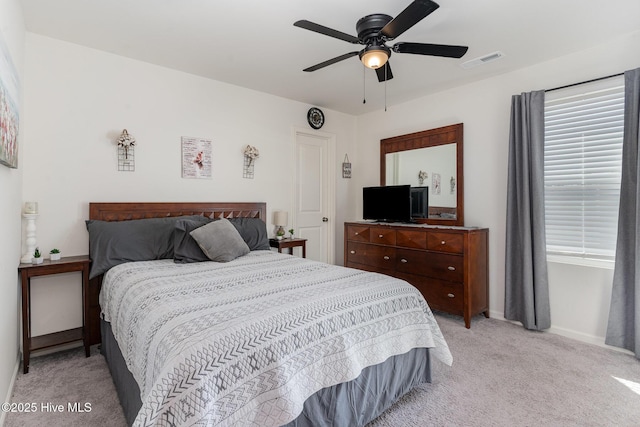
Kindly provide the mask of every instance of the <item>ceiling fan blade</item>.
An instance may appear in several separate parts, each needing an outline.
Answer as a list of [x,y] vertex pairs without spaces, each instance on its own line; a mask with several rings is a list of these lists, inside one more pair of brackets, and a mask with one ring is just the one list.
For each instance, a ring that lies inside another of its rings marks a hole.
[[393,45],[392,50],[398,53],[405,53],[456,58],[460,58],[467,52],[468,48],[467,46],[446,45],[417,43],[404,42],[400,42]]
[[392,73],[389,61],[387,61],[384,66],[375,69],[378,79],[379,82],[383,82],[387,80],[389,80],[393,78],[393,73]]
[[301,20],[294,22],[294,26],[309,30],[345,41],[356,44],[360,43],[358,38],[349,34],[338,31],[306,20]]
[[359,51],[354,51],[328,60],[305,69],[302,71],[309,72],[315,71],[317,70],[333,64],[349,58],[353,56],[358,55]]
[[410,5],[381,29],[380,33],[386,37],[388,41],[396,38],[430,14],[436,10],[439,6],[438,4],[430,0],[414,0]]

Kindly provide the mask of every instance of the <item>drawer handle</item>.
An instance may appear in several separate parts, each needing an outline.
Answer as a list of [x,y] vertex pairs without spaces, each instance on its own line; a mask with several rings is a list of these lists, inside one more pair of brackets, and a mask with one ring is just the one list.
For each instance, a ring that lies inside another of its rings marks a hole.
[[389,256],[385,256],[383,257],[385,260],[389,260],[391,258]]
[[448,266],[447,268],[449,269],[447,270],[454,271],[457,269],[453,266]]
[[454,294],[450,293],[449,293],[446,295],[450,298],[454,298],[455,296]]
[[350,252],[351,254],[355,254],[357,252],[355,250],[351,250]]
[[446,241],[442,240],[441,243],[441,245],[445,245],[446,243]]
[[359,232],[355,232],[355,235],[359,235]]
[[379,238],[383,238],[383,234],[381,234],[380,233]]
[[402,264],[403,263],[407,263],[408,261],[405,259],[401,259]]

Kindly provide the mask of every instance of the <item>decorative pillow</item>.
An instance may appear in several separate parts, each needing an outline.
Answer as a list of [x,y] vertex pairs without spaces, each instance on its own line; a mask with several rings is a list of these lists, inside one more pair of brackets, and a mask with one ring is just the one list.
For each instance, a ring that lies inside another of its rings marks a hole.
[[174,238],[174,262],[179,263],[187,263],[207,261],[209,260],[195,240],[190,234],[192,231],[211,222],[212,219],[205,217],[198,217],[200,218],[180,219],[175,223]]
[[180,218],[195,218],[199,216],[187,216],[185,217],[175,217],[153,218],[124,221],[115,221],[87,220],[86,225],[89,235],[89,253],[91,260],[90,279],[104,273],[112,267],[125,262],[174,258],[174,230],[176,221]]
[[227,262],[241,256],[245,255],[251,251],[240,234],[228,219],[220,219],[193,230],[190,234],[210,260],[220,262]]
[[236,228],[249,247],[251,251],[258,250],[270,250],[270,247],[267,232],[266,225],[264,221],[258,218],[244,218],[240,217],[228,219]]

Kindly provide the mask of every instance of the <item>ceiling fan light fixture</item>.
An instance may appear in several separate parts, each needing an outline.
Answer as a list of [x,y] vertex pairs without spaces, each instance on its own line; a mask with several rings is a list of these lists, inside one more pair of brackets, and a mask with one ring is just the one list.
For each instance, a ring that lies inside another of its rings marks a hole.
[[365,66],[371,69],[377,69],[385,65],[387,61],[391,54],[390,49],[385,46],[373,45],[367,47],[361,51],[359,55],[362,62]]

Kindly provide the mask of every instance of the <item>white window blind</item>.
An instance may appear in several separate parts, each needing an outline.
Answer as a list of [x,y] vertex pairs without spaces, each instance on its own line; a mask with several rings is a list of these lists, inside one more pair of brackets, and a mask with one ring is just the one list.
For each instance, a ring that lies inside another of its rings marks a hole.
[[545,93],[545,143],[544,166],[545,216],[547,251],[552,254],[560,254],[588,258],[613,259],[615,251],[621,176],[622,145],[624,113],[624,78],[621,76]]

